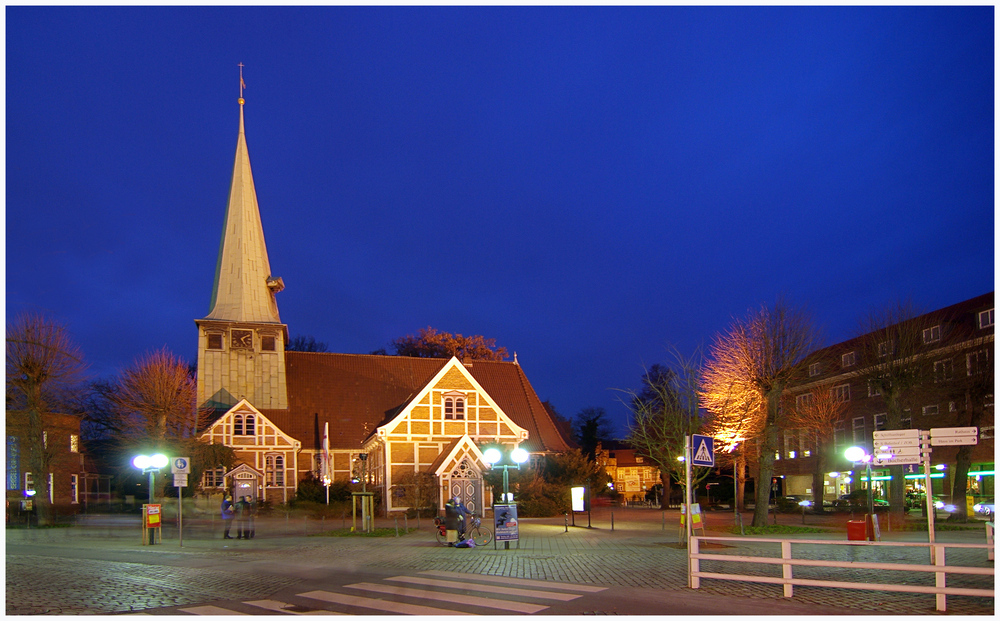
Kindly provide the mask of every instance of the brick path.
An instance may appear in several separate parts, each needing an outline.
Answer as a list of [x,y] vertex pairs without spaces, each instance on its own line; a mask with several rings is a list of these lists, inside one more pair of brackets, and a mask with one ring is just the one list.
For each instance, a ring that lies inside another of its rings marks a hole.
[[[223,541],[217,524],[186,522],[182,548],[173,529],[165,527],[163,544],[142,547],[137,517],[90,521],[89,525],[63,529],[7,530],[6,607],[7,614],[115,613],[228,599],[262,597],[337,568],[421,571],[446,568],[450,571],[691,593],[686,587],[686,551],[677,545],[677,513],[645,509],[615,509],[615,530],[610,530],[610,508],[593,514],[591,530],[586,528],[586,516],[577,516],[578,527],[565,528],[563,518],[521,520],[520,548],[494,550],[492,545],[466,551],[436,545],[430,520],[421,520],[421,530],[398,538],[307,537],[308,532],[341,527],[341,520],[325,522],[259,518],[256,539]],[[873,613],[904,614],[934,614],[934,596],[796,586],[792,601]],[[907,557],[921,563],[927,552],[868,547],[826,546],[803,554],[811,557],[900,562]],[[700,593],[781,601],[781,586],[705,579]],[[948,597],[948,613],[993,615],[993,598]],[[951,550],[946,558],[951,562],[992,568],[984,550]],[[985,543],[982,531],[938,532],[938,541]],[[765,554],[764,546],[749,537],[737,548],[714,548],[713,553]],[[950,587],[965,582],[980,588],[993,586],[988,578],[949,577]],[[747,565],[740,572],[780,576],[780,566]],[[882,540],[926,541],[926,533],[886,533]],[[832,528],[828,533],[802,535],[797,538],[846,540],[845,530]],[[732,524],[732,513],[707,514],[708,527]],[[854,581],[887,582],[891,579],[871,571],[850,576]],[[842,571],[796,568],[797,577]],[[908,578],[933,585],[933,574]],[[847,520],[846,515],[828,519],[834,527]],[[393,526],[393,520],[379,520],[379,526]],[[781,519],[801,523],[798,515]],[[703,570],[719,570],[706,561]]]

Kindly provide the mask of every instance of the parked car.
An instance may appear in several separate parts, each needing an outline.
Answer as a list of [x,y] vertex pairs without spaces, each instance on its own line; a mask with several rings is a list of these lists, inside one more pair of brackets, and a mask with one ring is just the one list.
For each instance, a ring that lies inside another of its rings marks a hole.
[[991,499],[989,500],[984,500],[979,503],[975,504],[973,508],[976,514],[984,515],[987,517],[991,517],[995,512],[995,499]]

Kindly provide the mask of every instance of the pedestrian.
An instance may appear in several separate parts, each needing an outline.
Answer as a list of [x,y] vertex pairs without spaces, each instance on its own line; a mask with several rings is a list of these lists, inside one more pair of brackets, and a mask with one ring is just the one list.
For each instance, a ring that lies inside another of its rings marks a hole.
[[255,518],[257,511],[257,505],[252,496],[247,496],[248,506],[248,520],[249,538],[253,538],[255,535]]
[[471,515],[471,513],[461,501],[459,497],[455,496],[446,503],[445,508],[446,530],[457,530],[457,537],[459,541],[464,540],[465,526],[465,519],[466,515]]
[[246,496],[241,496],[239,501],[236,504],[235,512],[238,532],[237,539],[249,539],[249,529],[247,525],[249,516],[249,504],[246,500]]
[[230,535],[230,531],[234,517],[235,511],[231,495],[225,493],[221,506],[221,515],[224,526],[224,539],[233,539]]

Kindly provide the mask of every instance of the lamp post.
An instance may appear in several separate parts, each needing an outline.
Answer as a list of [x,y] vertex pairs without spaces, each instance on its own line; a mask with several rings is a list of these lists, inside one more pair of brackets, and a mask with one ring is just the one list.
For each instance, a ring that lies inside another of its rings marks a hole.
[[[513,499],[509,491],[509,479],[508,470],[511,468],[519,469],[521,464],[527,461],[529,456],[526,450],[519,448],[515,448],[506,455],[506,461],[500,449],[492,447],[483,452],[483,456],[486,462],[490,464],[492,468],[503,468],[503,500],[504,504],[513,504]],[[505,549],[509,549],[509,540],[505,540],[504,545]]]
[[866,529],[871,528],[869,536],[869,540],[874,541],[874,512],[871,462],[872,456],[867,453],[863,447],[853,446],[845,450],[844,454],[845,458],[855,464],[864,463],[866,469],[867,487],[868,509],[868,516],[866,524]]
[[[149,474],[149,487],[148,504],[154,504],[154,495],[155,473],[168,464],[169,460],[167,456],[158,453],[150,456],[144,455],[139,455],[133,458],[132,462],[133,466],[139,469],[145,474]],[[150,544],[154,544],[154,531],[150,528]],[[146,516],[142,516],[145,524]]]

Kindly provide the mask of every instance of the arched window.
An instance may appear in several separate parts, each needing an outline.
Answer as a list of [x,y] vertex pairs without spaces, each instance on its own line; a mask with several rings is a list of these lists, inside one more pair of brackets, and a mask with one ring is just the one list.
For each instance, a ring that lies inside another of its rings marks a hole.
[[237,413],[234,417],[234,426],[233,431],[234,435],[244,435],[244,422],[243,415]]
[[269,486],[284,486],[284,463],[283,456],[279,455],[267,455],[265,458],[265,472],[266,484]]
[[465,416],[465,399],[460,397],[455,399],[455,418],[458,420],[464,420]]
[[244,435],[251,436],[255,435],[255,417],[249,413],[245,418]]

